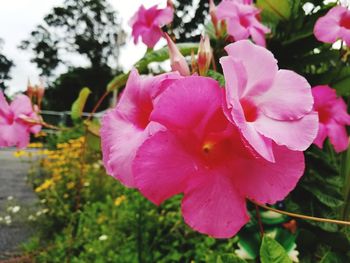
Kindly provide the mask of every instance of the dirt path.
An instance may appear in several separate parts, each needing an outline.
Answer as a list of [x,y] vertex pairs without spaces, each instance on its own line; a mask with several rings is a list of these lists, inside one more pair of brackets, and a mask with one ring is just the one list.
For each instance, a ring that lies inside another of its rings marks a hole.
[[[1,214],[11,214],[6,209],[7,205],[12,202],[19,206],[20,206],[21,211],[33,208],[37,199],[33,191],[26,181],[26,177],[30,166],[29,160],[21,159],[14,157],[13,154],[15,150],[2,150],[0,152],[0,210]],[[0,260],[8,257],[12,254],[18,251],[18,246],[26,240],[27,240],[33,230],[26,224],[24,217],[20,220],[15,217],[10,225],[0,224]],[[9,201],[10,200],[12,196],[13,201]]]

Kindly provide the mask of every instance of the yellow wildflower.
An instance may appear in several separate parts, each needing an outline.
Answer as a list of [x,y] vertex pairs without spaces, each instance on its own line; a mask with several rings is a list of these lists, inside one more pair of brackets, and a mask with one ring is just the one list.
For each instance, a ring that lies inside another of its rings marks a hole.
[[68,182],[66,185],[67,189],[69,190],[74,188],[75,186],[75,182]]
[[35,192],[41,192],[48,189],[53,185],[54,185],[54,181],[51,179],[47,179],[43,182],[45,183],[43,183],[35,189]]
[[115,207],[116,206],[120,206],[122,202],[124,202],[126,199],[125,195],[124,195],[117,197],[114,202]]

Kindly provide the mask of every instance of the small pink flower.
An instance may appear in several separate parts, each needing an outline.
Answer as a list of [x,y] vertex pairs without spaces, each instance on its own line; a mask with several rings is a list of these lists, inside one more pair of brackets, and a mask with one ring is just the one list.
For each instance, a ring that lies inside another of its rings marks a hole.
[[130,21],[130,24],[132,28],[132,34],[134,38],[134,43],[137,44],[140,36],[144,44],[146,44],[148,48],[153,48],[162,36],[162,32],[161,27],[162,27],[172,22],[173,18],[173,10],[170,6],[163,9],[158,9],[156,5],[148,9],[147,9],[142,5]]
[[326,138],[329,137],[330,141],[333,145],[335,149],[338,153],[346,150],[349,144],[349,137],[346,130],[346,125],[350,125],[350,116],[347,112],[347,107],[345,103],[342,98],[336,96],[336,91],[328,86],[317,86],[312,89],[312,93],[314,97],[315,102],[314,106],[314,110],[318,112],[319,116],[319,127],[318,134],[314,142],[321,149]]
[[168,34],[164,33],[168,45],[170,61],[172,70],[175,71],[179,72],[182,76],[188,76],[191,74],[190,71],[189,67],[185,58],[181,53],[177,47]]
[[143,195],[157,205],[177,194],[183,194],[182,211],[185,222],[195,230],[217,238],[228,238],[236,234],[242,226],[248,222],[249,218],[246,207],[245,199],[249,198],[258,202],[272,204],[284,198],[295,186],[304,171],[304,160],[302,152],[292,151],[283,146],[272,144],[276,157],[275,163],[268,162],[262,158],[255,158],[247,147],[243,144],[237,128],[228,121],[222,110],[222,90],[216,81],[203,77],[193,76],[174,81],[159,97],[150,116],[151,121],[159,123],[165,127],[146,139],[137,151],[133,164],[133,172],[136,185]]
[[[33,122],[40,120],[37,114],[33,109],[30,99],[24,95],[20,95],[15,98],[9,106],[2,92],[0,90],[0,147],[8,147],[15,146],[19,148],[23,148],[27,146],[29,142],[30,138],[30,133],[38,133],[41,129],[41,125],[32,125],[29,121]],[[29,120],[28,122],[25,120]]]
[[223,0],[217,7],[217,15],[218,19],[226,21],[228,34],[233,37],[235,41],[247,39],[251,36],[255,43],[262,46],[266,46],[265,34],[271,31],[266,27],[259,21],[258,17],[260,10],[253,6],[250,1],[242,0]]
[[126,186],[130,187],[134,187],[134,180],[131,171],[131,162],[133,159],[136,151],[143,141],[156,131],[162,129],[162,126],[149,120],[149,116],[153,109],[153,102],[162,91],[175,79],[181,77],[176,73],[168,74],[164,74],[154,77],[149,77],[141,78],[136,70],[132,70],[128,80],[127,84],[118,104],[115,108],[107,112],[102,119],[101,138],[104,165],[108,173],[113,176]]
[[227,117],[237,125],[246,141],[263,157],[271,162],[275,159],[272,145],[274,141],[279,145],[283,145],[292,150],[304,151],[311,145],[317,134],[318,126],[318,117],[317,113],[312,111],[313,107],[313,100],[311,88],[306,79],[292,71],[288,70],[279,70],[275,59],[272,53],[266,49],[253,44],[247,40],[243,40],[229,45],[225,48],[229,56],[221,58],[220,62],[223,68],[226,84]]
[[317,39],[322,42],[329,43],[333,43],[340,39],[345,41],[346,45],[350,47],[350,11],[345,7],[341,6],[337,6],[330,9],[326,15],[318,19],[315,25],[314,30],[314,34]]

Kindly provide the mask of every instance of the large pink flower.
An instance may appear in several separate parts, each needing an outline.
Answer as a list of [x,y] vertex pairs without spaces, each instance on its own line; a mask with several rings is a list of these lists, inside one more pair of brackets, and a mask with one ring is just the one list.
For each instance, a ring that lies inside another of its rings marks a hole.
[[282,200],[295,186],[304,171],[304,160],[302,152],[292,151],[282,146],[272,145],[276,156],[276,162],[272,163],[260,158],[255,158],[249,149],[243,144],[237,128],[228,121],[223,112],[222,105],[223,95],[218,83],[212,79],[195,76],[178,79],[160,95],[151,114],[151,121],[157,122],[163,125],[166,129],[158,131],[147,139],[139,148],[133,163],[133,172],[136,184],[141,193],[157,205],[174,195],[183,193],[182,212],[186,223],[199,232],[219,238],[227,238],[233,236],[249,219],[244,198],[249,198],[259,202],[273,204],[278,200]]
[[243,40],[229,45],[225,48],[229,56],[221,58],[220,62],[222,65],[226,82],[227,117],[237,125],[246,141],[263,157],[268,160],[273,162],[275,158],[272,145],[274,141],[279,145],[283,145],[292,150],[303,151],[307,149],[312,143],[317,134],[318,126],[318,118],[317,113],[313,112],[313,99],[310,86],[306,79],[292,71],[286,70],[279,70],[276,61],[271,52],[264,48],[257,46],[247,40]]
[[226,21],[228,34],[232,36],[235,41],[247,39],[251,36],[255,43],[262,46],[266,46],[265,34],[271,31],[266,27],[259,21],[258,17],[260,10],[253,6],[250,1],[236,0],[223,0],[217,7],[216,15],[218,19]]
[[30,138],[30,133],[38,133],[42,127],[39,125],[35,125],[29,122],[34,122],[39,121],[39,117],[33,109],[30,99],[24,95],[20,95],[15,98],[9,106],[2,92],[0,90],[0,147],[8,147],[15,146],[19,148],[23,148],[27,146],[29,142]]
[[314,108],[319,114],[319,127],[318,134],[314,142],[318,147],[322,148],[325,140],[327,136],[328,136],[336,151],[336,152],[340,152],[346,150],[349,144],[349,137],[346,130],[346,125],[350,125],[350,116],[347,112],[347,107],[345,103],[342,98],[336,96],[336,91],[328,86],[317,86],[312,89],[312,93],[315,101]]
[[142,4],[139,9],[131,19],[130,24],[132,27],[132,36],[133,34],[135,44],[137,44],[140,36],[144,44],[146,44],[149,48],[153,48],[162,36],[162,32],[161,28],[165,25],[170,23],[173,19],[173,10],[171,7],[167,7],[164,9],[158,9],[156,5],[148,9],[147,10]]
[[314,34],[316,38],[320,41],[327,43],[333,43],[340,39],[345,41],[346,45],[350,47],[350,11],[346,7],[340,6],[336,6],[331,9],[326,15],[318,19],[315,25],[314,30]]
[[163,128],[158,123],[150,122],[149,116],[153,109],[153,104],[158,95],[175,79],[181,77],[174,73],[161,75],[154,77],[149,77],[141,78],[136,70],[132,70],[125,89],[116,108],[109,111],[105,114],[102,121],[101,136],[103,155],[103,161],[108,173],[118,179],[125,185],[129,187],[134,187],[134,180],[131,171],[131,162],[133,159],[136,151],[143,141],[156,131]]

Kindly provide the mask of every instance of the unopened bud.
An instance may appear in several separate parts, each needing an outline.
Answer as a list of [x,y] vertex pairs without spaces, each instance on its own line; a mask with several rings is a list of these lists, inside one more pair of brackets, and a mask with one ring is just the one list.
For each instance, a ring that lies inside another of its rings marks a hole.
[[41,108],[42,100],[44,96],[45,90],[43,83],[41,83],[37,88],[37,96],[38,102],[37,100],[39,108]]
[[29,78],[28,80],[26,93],[29,98],[32,99],[35,94],[34,95],[35,91],[34,88],[31,84]]
[[209,11],[213,25],[218,36],[219,29],[218,26],[219,26],[218,23],[218,19],[216,13],[216,9],[217,9],[213,0],[209,0]]
[[167,7],[169,7],[173,9],[174,11],[174,8],[175,10],[174,5],[172,0],[167,0]]
[[210,44],[210,40],[208,36],[207,35],[203,37],[202,37],[199,45],[198,54],[198,65],[199,73],[201,76],[205,76],[207,73],[208,69],[209,69],[212,58],[212,52]]
[[177,71],[183,76],[189,76],[190,74],[190,70],[185,58],[181,53],[177,47],[168,34],[165,33],[165,37],[167,41],[169,50],[169,54],[171,65],[171,67],[173,71]]

